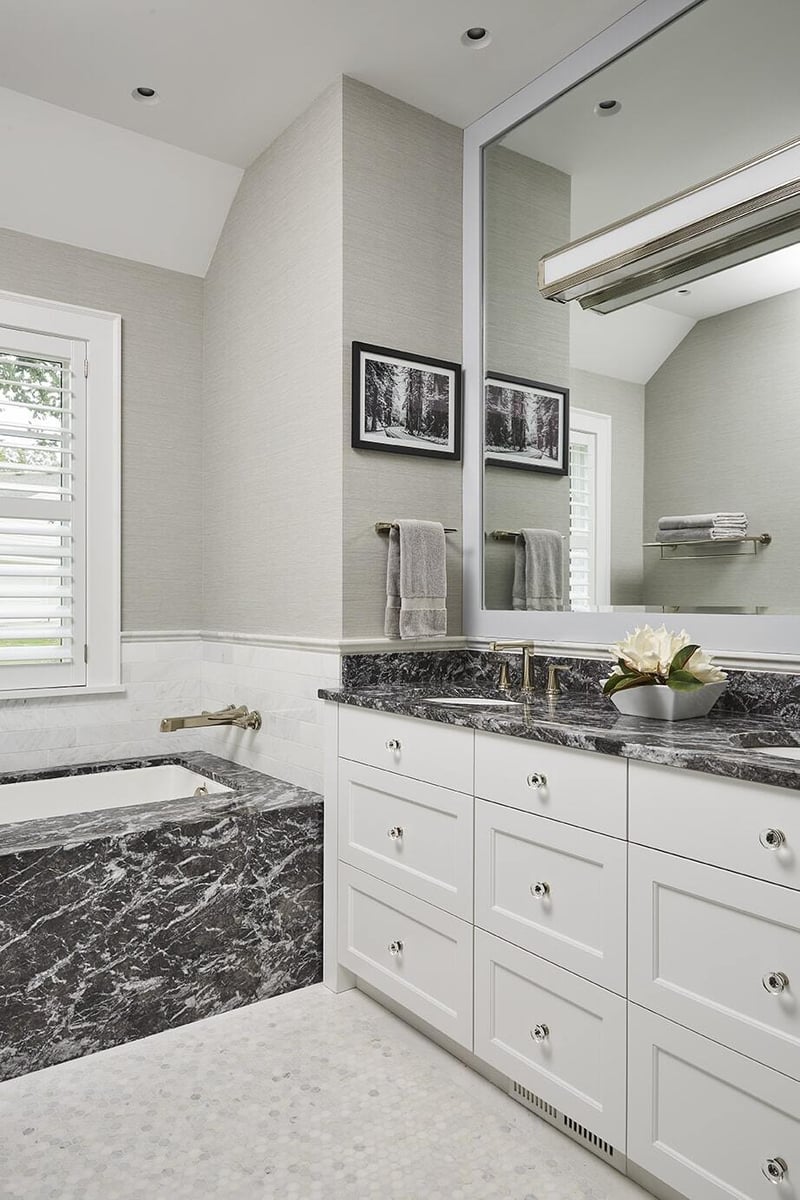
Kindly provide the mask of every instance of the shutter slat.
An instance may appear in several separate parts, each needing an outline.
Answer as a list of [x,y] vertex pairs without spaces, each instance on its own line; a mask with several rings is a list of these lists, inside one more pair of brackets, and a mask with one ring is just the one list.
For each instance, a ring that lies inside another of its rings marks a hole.
[[44,565],[25,563],[16,564],[3,562],[0,555],[0,578],[11,577],[43,577],[67,579],[72,579],[71,569],[67,567],[60,568],[55,564],[48,564]]
[[56,625],[42,621],[39,625],[17,626],[6,626],[0,623],[0,645],[4,643],[43,639],[58,639],[71,641],[73,636],[70,627],[62,624]]
[[[0,540],[0,561],[13,558],[37,559],[46,558],[68,559],[72,557],[71,552],[64,546],[40,546],[30,543],[26,544],[22,543],[5,545]],[[0,538],[3,532],[0,531]]]
[[72,660],[72,651],[70,645],[60,646],[56,644],[52,646],[0,646],[0,664],[12,662],[62,662]]

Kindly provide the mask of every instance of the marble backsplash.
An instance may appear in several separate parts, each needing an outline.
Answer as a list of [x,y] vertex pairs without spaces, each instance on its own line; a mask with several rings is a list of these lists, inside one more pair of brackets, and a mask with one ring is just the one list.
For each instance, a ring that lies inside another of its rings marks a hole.
[[[519,653],[494,652],[482,650],[394,652],[378,654],[354,654],[342,656],[342,688],[410,686],[475,688],[493,691],[497,685],[501,661],[508,660],[512,687],[520,685],[521,659]],[[800,676],[792,674],[730,670],[728,687],[716,706],[717,710],[743,714],[775,716],[787,724],[800,724]],[[537,689],[543,692],[549,663],[554,663],[567,668],[559,673],[559,685],[562,691],[589,693],[599,690],[600,682],[609,672],[609,660],[561,657],[537,653],[534,666]]]
[[0,1079],[6,1079],[317,982],[321,977],[322,905],[322,798],[316,794],[199,752],[171,759],[232,785],[237,792],[0,826]]

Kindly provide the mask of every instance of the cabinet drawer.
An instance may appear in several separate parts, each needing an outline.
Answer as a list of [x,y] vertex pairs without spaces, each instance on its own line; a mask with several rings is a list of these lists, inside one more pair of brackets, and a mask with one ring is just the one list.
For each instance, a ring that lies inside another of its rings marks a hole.
[[339,769],[339,858],[464,919],[472,921],[473,833],[473,802],[470,796],[341,759]]
[[342,757],[471,794],[473,789],[473,730],[341,705],[339,719],[339,753]]
[[[664,1019],[631,1004],[629,1016],[629,1097],[628,1158],[693,1200],[796,1200],[800,1193],[800,1084]],[[781,1174],[780,1159],[787,1165],[783,1182],[765,1177],[764,1171]]]
[[[632,841],[800,890],[800,794],[775,787],[704,775],[686,770],[630,762],[630,837]],[[783,835],[778,846],[763,845],[761,839],[776,841],[765,836],[771,829]]]
[[475,923],[488,931],[624,995],[626,990],[625,941],[627,874],[627,845],[621,841],[499,805],[477,800],[475,816]]
[[475,1054],[619,1149],[625,1149],[626,1005],[622,998],[480,930],[476,930]]
[[800,893],[633,845],[630,850],[629,998],[800,1080]]
[[464,1047],[472,1048],[472,1000],[473,928],[461,920],[360,871],[345,864],[339,864],[339,957],[342,965]]
[[551,746],[544,743],[478,732],[475,739],[475,792],[478,796],[543,816],[622,838],[627,836],[627,765],[625,761],[596,753]]

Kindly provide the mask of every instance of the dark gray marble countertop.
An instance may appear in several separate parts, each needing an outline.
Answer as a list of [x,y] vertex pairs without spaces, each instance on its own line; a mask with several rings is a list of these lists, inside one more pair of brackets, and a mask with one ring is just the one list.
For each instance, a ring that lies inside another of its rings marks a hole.
[[164,826],[226,817],[235,812],[281,809],[319,804],[323,799],[316,793],[201,751],[81,764],[44,770],[1,774],[0,784],[58,777],[106,773],[151,765],[178,764],[231,788],[226,792],[132,805],[84,813],[74,813],[0,825],[0,853],[7,854],[46,847],[75,845],[93,840],[153,830]]
[[[603,695],[565,691],[553,702],[540,693],[517,706],[505,710],[491,706],[460,708],[430,703],[429,696],[469,697],[475,689],[435,686],[424,688],[417,686],[323,689],[317,694],[324,700],[520,738],[697,771],[800,791],[800,763],[764,754],[763,747],[800,745],[800,729],[769,717],[714,710],[705,718],[673,722],[622,716]],[[501,696],[482,690],[480,696]],[[506,698],[521,699],[512,693]]]

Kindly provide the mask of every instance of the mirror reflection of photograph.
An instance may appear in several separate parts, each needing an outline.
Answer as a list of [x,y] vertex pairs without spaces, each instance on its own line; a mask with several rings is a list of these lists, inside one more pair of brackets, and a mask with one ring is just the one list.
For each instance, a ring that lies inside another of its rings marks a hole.
[[566,475],[568,468],[567,454],[569,390],[513,377],[493,374],[487,377],[485,387],[485,453],[487,463],[516,468],[544,471],[558,475]]
[[353,343],[353,446],[454,459],[460,457],[460,364],[421,359],[394,351]]

